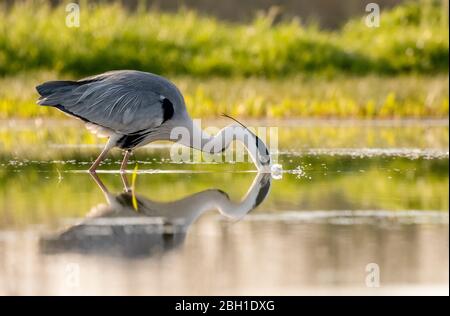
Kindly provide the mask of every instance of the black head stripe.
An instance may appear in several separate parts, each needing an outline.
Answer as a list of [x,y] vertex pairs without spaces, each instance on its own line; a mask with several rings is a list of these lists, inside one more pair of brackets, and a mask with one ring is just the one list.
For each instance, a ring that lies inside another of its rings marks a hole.
[[174,108],[172,103],[169,99],[165,98],[160,102],[162,102],[163,118],[163,123],[172,118],[174,114]]

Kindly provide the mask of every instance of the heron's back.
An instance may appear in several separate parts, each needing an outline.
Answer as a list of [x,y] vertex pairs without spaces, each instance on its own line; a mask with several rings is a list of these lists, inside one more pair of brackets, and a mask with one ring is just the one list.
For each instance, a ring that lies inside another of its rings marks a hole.
[[76,81],[52,81],[46,82],[36,87],[41,96],[37,104],[53,106],[68,114],[81,119],[86,122],[92,123],[124,134],[128,134],[157,127],[174,116],[186,114],[185,104],[182,94],[172,82],[158,75],[139,71],[127,70],[108,72]]

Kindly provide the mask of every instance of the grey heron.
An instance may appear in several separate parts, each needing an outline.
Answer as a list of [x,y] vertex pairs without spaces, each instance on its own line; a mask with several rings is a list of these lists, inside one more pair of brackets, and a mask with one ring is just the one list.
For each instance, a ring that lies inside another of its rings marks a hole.
[[[154,141],[163,140],[176,141],[186,146],[213,154],[223,152],[235,140],[243,142],[259,171],[270,172],[270,154],[264,142],[242,124],[237,121],[221,130],[216,136],[212,136],[202,130],[193,121],[187,112],[184,99],[180,91],[172,82],[165,78],[151,73],[131,70],[121,70],[108,72],[75,81],[48,81],[36,87],[40,97],[37,103],[44,106],[52,106],[69,115],[85,122],[88,129],[95,134],[109,138],[103,150],[90,168],[89,172],[94,172],[110,150],[114,147],[118,147],[126,151],[119,171],[124,172],[131,152],[135,149]],[[190,137],[176,140],[171,139],[171,130],[177,127],[186,128],[189,132]],[[200,135],[199,139],[194,139],[196,135]]]

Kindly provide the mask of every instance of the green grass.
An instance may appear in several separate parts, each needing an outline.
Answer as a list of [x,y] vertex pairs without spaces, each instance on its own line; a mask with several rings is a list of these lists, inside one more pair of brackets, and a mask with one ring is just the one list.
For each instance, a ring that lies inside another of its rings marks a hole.
[[65,118],[62,114],[51,108],[35,106],[37,96],[34,87],[42,81],[60,79],[76,79],[82,76],[112,69],[139,69],[166,75],[180,87],[185,97],[189,112],[195,117],[216,117],[223,113],[244,118],[365,118],[447,118],[449,113],[448,64],[449,50],[447,21],[440,1],[429,0],[410,3],[382,12],[380,28],[368,28],[361,18],[353,19],[339,30],[332,32],[301,24],[296,20],[273,24],[270,16],[259,15],[250,24],[234,24],[203,16],[191,11],[173,13],[139,10],[131,12],[117,4],[81,5],[81,28],[69,28],[65,26],[66,13],[63,6],[53,8],[39,2],[26,1],[0,10],[0,76],[0,119],[46,117]]
[[[314,117],[327,118],[403,118],[407,117],[420,118],[426,117],[437,118],[447,118],[449,113],[448,75],[430,76],[412,76],[381,77],[372,75],[363,77],[347,76],[334,77],[330,79],[316,76],[299,76],[277,79],[251,78],[220,78],[170,77],[180,88],[185,97],[188,110],[194,118],[218,117],[223,113],[243,118],[291,118],[295,117],[310,118]],[[53,80],[59,76],[55,73],[45,73],[39,72],[9,76],[0,80],[0,119],[45,117],[66,118],[63,114],[53,108],[37,106],[35,102],[38,96],[34,88],[38,84],[46,80]],[[72,77],[58,77],[64,79]]]
[[413,2],[382,12],[380,28],[368,28],[361,17],[351,20],[341,29],[334,32],[324,31],[312,26],[305,26],[295,19],[274,24],[270,15],[260,15],[250,24],[231,24],[190,11],[182,11],[173,14],[141,10],[130,12],[116,4],[89,6],[83,2],[81,8],[81,25],[78,29],[65,27],[66,13],[63,6],[53,8],[41,2],[26,1],[0,10],[0,75],[9,75],[26,70],[51,70],[61,74],[86,75],[113,69],[138,69],[166,75],[223,76],[253,76],[276,77],[308,73],[329,75],[342,74],[359,74],[448,73],[449,41],[449,31],[441,1]]

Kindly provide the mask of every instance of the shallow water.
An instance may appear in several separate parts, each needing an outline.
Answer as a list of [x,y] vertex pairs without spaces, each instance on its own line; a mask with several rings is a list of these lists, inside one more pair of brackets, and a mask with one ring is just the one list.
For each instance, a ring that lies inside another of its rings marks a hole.
[[[124,178],[117,171],[120,161],[120,152],[113,153],[102,167],[96,179],[86,172],[102,141],[92,141],[77,124],[38,126],[31,124],[8,122],[0,132],[0,294],[272,294],[448,294],[448,237],[449,183],[448,124],[438,121],[383,124],[333,124],[319,123],[286,124],[279,129],[278,163],[283,165],[282,179],[276,180],[267,175],[257,175],[250,163],[171,163],[166,144],[157,144],[137,151],[129,165],[129,174]],[[373,278],[372,262],[379,271],[379,288]]]

